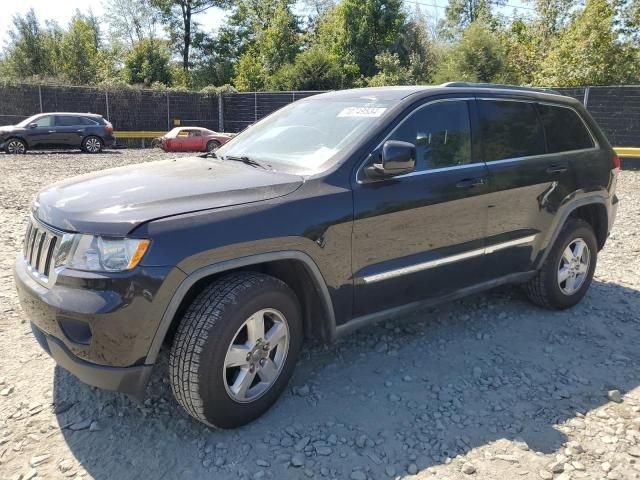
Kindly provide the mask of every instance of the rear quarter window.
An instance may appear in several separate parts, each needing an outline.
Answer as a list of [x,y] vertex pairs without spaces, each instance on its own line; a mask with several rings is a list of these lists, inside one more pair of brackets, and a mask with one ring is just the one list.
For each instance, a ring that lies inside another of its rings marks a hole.
[[571,108],[544,104],[539,104],[538,108],[545,131],[548,151],[550,153],[556,153],[591,148],[595,147],[592,137],[584,123],[576,111]]

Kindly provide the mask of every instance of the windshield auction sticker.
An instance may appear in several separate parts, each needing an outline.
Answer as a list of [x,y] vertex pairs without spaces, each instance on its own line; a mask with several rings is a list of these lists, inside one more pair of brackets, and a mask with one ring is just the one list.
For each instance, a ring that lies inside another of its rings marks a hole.
[[376,107],[347,107],[340,111],[337,117],[380,117],[386,110],[386,108]]

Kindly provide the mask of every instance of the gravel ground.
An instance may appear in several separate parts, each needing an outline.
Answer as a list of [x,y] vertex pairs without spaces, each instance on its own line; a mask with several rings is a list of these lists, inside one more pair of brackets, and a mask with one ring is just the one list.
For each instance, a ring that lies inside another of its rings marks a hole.
[[287,393],[268,414],[249,426],[233,431],[212,431],[190,419],[176,406],[167,383],[166,354],[156,370],[143,405],[121,395],[89,388],[61,369],[37,346],[15,294],[11,270],[15,253],[19,248],[30,201],[37,190],[55,180],[93,170],[168,157],[160,151],[121,151],[95,156],[80,154],[32,154],[18,158],[0,155],[0,355],[0,479],[61,478],[130,479],[141,478],[327,478],[360,480],[407,477],[430,479],[640,479],[640,226],[640,172],[622,171],[618,190],[622,201],[615,229],[600,257],[596,277],[589,294],[579,306],[566,312],[549,312],[529,305],[516,288],[502,289],[423,311],[401,320],[365,329],[331,346],[307,346]]

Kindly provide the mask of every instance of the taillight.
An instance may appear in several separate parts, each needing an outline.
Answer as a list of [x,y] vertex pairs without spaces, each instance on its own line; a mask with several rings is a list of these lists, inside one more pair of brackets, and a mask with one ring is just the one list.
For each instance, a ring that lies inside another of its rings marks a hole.
[[620,171],[621,167],[621,161],[619,156],[615,153],[614,154],[612,160],[612,170],[616,171]]
[[105,128],[108,133],[112,133],[113,131],[113,127],[111,123],[107,123],[105,127]]

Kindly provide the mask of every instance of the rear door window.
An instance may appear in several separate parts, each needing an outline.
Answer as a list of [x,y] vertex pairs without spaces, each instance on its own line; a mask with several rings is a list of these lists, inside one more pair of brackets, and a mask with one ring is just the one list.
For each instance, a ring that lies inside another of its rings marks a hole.
[[545,153],[545,142],[543,130],[537,114],[535,104],[531,102],[494,100],[479,100],[478,105],[480,128],[484,160],[488,162],[499,160],[541,155]]
[[406,119],[388,139],[413,143],[416,147],[416,170],[420,171],[462,165],[471,163],[471,134],[468,103],[462,100],[435,103],[421,108],[409,115]]
[[538,108],[546,136],[548,152],[555,153],[593,148],[594,144],[593,138],[577,112],[570,108],[545,104],[539,104]]
[[64,115],[66,116],[57,116],[56,119],[56,125],[59,126],[78,126],[83,125],[82,119],[78,118],[80,117]]

